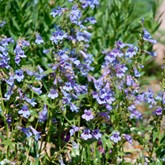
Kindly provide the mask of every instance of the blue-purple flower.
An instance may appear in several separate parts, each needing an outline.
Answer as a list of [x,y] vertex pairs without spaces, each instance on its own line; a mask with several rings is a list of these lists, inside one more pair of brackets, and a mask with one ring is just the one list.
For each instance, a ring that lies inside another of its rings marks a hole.
[[150,42],[152,44],[154,44],[158,42],[152,38],[149,32],[145,29],[144,28],[143,33],[144,31],[143,40]]
[[131,144],[132,144],[132,137],[131,136],[127,134],[123,134],[123,135],[127,141]]
[[36,93],[40,95],[42,92],[41,88],[39,86],[39,88],[31,86],[31,89]]
[[57,29],[55,33],[54,31],[52,35],[50,38],[50,40],[54,42],[55,44],[59,44],[57,43],[60,42],[67,37],[67,34],[63,31],[59,29]]
[[58,16],[56,15],[61,16],[66,9],[64,8],[62,8],[58,6],[55,10],[55,8],[51,11],[50,15],[53,15],[51,16],[55,17]]
[[150,89],[146,92],[145,93],[144,101],[148,103],[150,108],[152,108],[155,104],[156,106],[156,102],[154,96],[154,92]]
[[78,112],[79,108],[75,105],[76,104],[70,103],[70,109],[72,112],[76,111],[74,112]]
[[30,112],[27,105],[23,105],[22,107],[18,112],[19,115],[20,113],[23,117],[28,118],[30,116]]
[[34,97],[33,99],[27,98],[25,95],[24,100],[32,106],[35,107],[35,106],[37,103],[36,104]]
[[116,60],[116,56],[110,52],[106,54],[105,59],[107,62],[111,63],[115,61]]
[[133,104],[129,106],[128,109],[130,112],[131,113],[130,116],[131,120],[132,118],[141,119],[142,118],[142,114],[137,110],[136,109],[135,105]]
[[65,82],[65,86],[64,84],[63,89],[67,91],[71,91],[73,89],[72,86],[71,82]]
[[17,44],[15,49],[14,50],[14,54],[15,52],[17,59],[18,57],[21,58],[25,58],[27,56],[24,54],[24,50],[22,50],[21,46]]
[[160,107],[159,107],[155,110],[155,114],[158,116],[162,115],[163,109]]
[[85,19],[91,23],[91,24],[95,24],[97,22],[95,18],[96,17],[89,17]]
[[136,77],[140,77],[141,75],[139,71],[138,72],[137,68],[134,68],[134,76]]
[[71,11],[70,14],[70,19],[72,23],[79,24],[79,21],[82,15],[81,11],[79,10],[77,6],[73,6]]
[[81,32],[77,32],[76,35],[77,40],[80,41],[89,42],[91,38],[91,36],[92,34],[85,30]]
[[126,85],[128,86],[132,86],[135,82],[133,79],[131,75],[127,75],[126,78]]
[[134,118],[138,119],[142,119],[142,115],[140,111],[139,113],[139,111],[135,109],[136,110],[131,111],[130,117],[131,119]]
[[125,55],[127,55],[125,56],[131,58],[136,55],[137,48],[136,51],[134,47],[129,47],[127,50]]
[[6,99],[7,100],[9,100],[12,94],[13,94],[14,82],[11,87],[10,85],[10,87],[7,92],[6,92],[4,96]]
[[162,102],[164,106],[165,103],[165,92],[164,90],[163,95]]
[[81,4],[82,4],[82,8],[87,8],[88,6],[92,8],[93,10],[95,6],[99,5],[99,1],[97,0],[80,0]]
[[110,53],[115,57],[122,57],[123,55],[123,53],[118,49],[114,48]]
[[48,95],[49,98],[54,99],[58,97],[58,92],[54,89],[50,89],[50,91]]
[[156,57],[157,55],[157,53],[155,52],[145,51],[145,53],[146,53],[152,56],[152,57]]
[[81,132],[81,138],[85,140],[91,139],[92,137],[91,132],[90,134],[90,130],[85,128],[83,132],[82,134]]
[[2,27],[7,23],[5,21],[1,21],[0,23],[0,27]]
[[98,115],[107,121],[109,121],[110,118],[109,113],[110,112],[99,112]]
[[117,41],[116,43],[116,47],[120,49],[124,48],[126,45],[127,44],[125,44],[121,41]]
[[92,134],[95,139],[99,140],[102,136],[102,135],[99,130],[100,129],[96,129],[92,131]]
[[43,110],[39,112],[39,119],[38,117],[39,122],[45,122],[43,121],[47,120],[47,106],[45,104]]
[[121,77],[125,76],[125,72],[129,69],[123,64],[117,64],[115,67],[116,72],[116,76],[120,78],[123,78]]
[[20,44],[23,48],[24,47],[30,46],[30,43],[27,41],[23,39],[21,39],[17,42],[20,42]]
[[87,121],[89,121],[93,119],[94,118],[93,114],[91,110],[84,110],[84,115],[83,113],[82,118],[86,120]]
[[11,75],[8,80],[5,80],[8,85],[12,86],[14,83],[14,77]]
[[27,137],[31,137],[32,135],[30,128],[25,128],[18,126],[18,130],[19,128]]
[[116,143],[121,140],[120,132],[116,131],[114,131],[110,137],[110,141],[111,140],[115,143]]
[[15,73],[14,79],[15,79],[19,82],[20,82],[24,79],[24,75],[22,70],[16,70]]
[[38,33],[36,36],[36,38],[35,43],[38,44],[44,43],[43,39],[42,38]]
[[38,141],[39,138],[41,138],[41,134],[40,136],[41,132],[39,132],[36,130],[31,126],[30,127],[30,128],[33,134],[36,141]]
[[73,136],[76,131],[77,133],[80,129],[80,128],[76,126],[72,126],[72,127],[69,132],[70,132],[70,136]]

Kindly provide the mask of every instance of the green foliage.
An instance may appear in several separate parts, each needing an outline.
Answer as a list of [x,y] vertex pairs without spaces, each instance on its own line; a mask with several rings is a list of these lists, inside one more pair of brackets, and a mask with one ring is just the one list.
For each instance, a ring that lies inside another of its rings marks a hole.
[[[0,110],[0,120],[5,121],[0,125],[3,125],[2,134],[0,131],[0,147],[2,146],[6,153],[0,150],[0,159],[10,164],[9,160],[21,163],[38,165],[42,163],[45,164],[59,164],[60,157],[63,156],[63,160],[69,164],[84,164],[88,165],[118,163],[117,157],[121,159],[120,164],[130,164],[124,162],[124,157],[127,153],[123,152],[123,145],[126,141],[123,136],[118,144],[110,140],[111,133],[116,129],[120,132],[126,133],[134,135],[134,139],[144,146],[149,142],[153,144],[144,149],[149,153],[150,162],[155,163],[161,162],[164,157],[164,148],[165,138],[159,133],[160,125],[159,115],[151,122],[148,128],[141,120],[138,122],[133,119],[129,119],[128,107],[131,102],[126,96],[124,89],[119,90],[119,84],[115,84],[119,79],[115,77],[110,82],[110,87],[114,91],[116,99],[112,104],[116,109],[112,109],[109,122],[97,115],[93,121],[86,122],[81,118],[83,109],[92,107],[95,113],[103,112],[106,108],[98,103],[91,97],[94,87],[92,82],[89,83],[89,89],[88,94],[81,94],[75,99],[76,105],[79,104],[81,111],[77,113],[71,112],[68,106],[63,106],[65,110],[61,110],[62,104],[62,93],[59,94],[58,100],[53,100],[48,97],[48,92],[53,85],[54,77],[57,75],[59,83],[56,87],[60,92],[62,88],[61,73],[57,69],[57,72],[48,66],[49,63],[57,63],[56,54],[62,48],[68,47],[75,48],[78,53],[84,45],[84,43],[78,44],[68,42],[68,43],[56,45],[49,40],[54,27],[60,24],[65,30],[70,32],[71,23],[67,23],[63,17],[53,18],[49,14],[54,7],[70,5],[67,1],[63,0],[0,0],[0,20],[6,21],[6,25],[0,29],[0,33],[12,37],[16,40],[26,38],[30,43],[30,48],[22,48],[27,55],[27,59],[21,59],[21,66],[17,66],[14,61],[13,44],[9,49],[9,53],[11,57],[11,64],[13,67],[10,71],[14,76],[14,71],[19,68],[26,72],[26,69],[37,72],[37,66],[41,66],[44,70],[42,74],[46,76],[42,79],[37,81],[34,77],[30,79],[26,73],[26,79],[20,83],[16,82],[13,97],[7,102],[0,100],[1,105]],[[152,46],[148,45],[144,46],[141,41],[143,34],[143,28],[146,27],[152,35],[158,29],[159,25],[154,19],[157,7],[157,3],[152,0],[145,1],[139,0],[104,0],[100,2],[100,6],[92,11],[85,10],[82,16],[95,16],[98,22],[92,28],[88,26],[88,30],[94,34],[92,40],[89,44],[89,52],[94,54],[94,71],[89,74],[93,74],[96,79],[100,77],[101,68],[104,58],[102,51],[106,49],[108,51],[114,48],[116,41],[120,40],[126,43],[132,43],[139,47],[140,50],[137,55],[138,59],[133,59],[135,64],[130,63],[126,65],[130,70],[129,74],[133,74],[133,69],[134,65],[142,63],[147,65],[143,70],[143,75],[148,76],[152,75],[154,71],[153,64],[150,57],[145,56],[141,50],[152,50]],[[86,141],[81,138],[70,137],[69,142],[65,139],[73,125],[78,125],[80,128],[80,132],[76,132],[76,137],[80,137],[84,126],[94,130],[97,126],[104,130],[101,143],[97,140],[90,139]],[[38,104],[35,108],[30,105],[30,117],[27,119],[18,116],[19,104],[22,106],[25,100],[18,101],[21,94],[16,93],[19,88],[24,91],[29,98],[35,98]],[[34,126],[42,135],[41,141],[35,141],[33,137],[26,137],[18,128],[19,124],[24,127]],[[44,123],[38,123],[38,114],[41,110],[44,104],[48,109],[48,120]],[[46,42],[42,45],[36,45],[34,42],[36,33],[40,34]],[[10,114],[8,110],[12,110],[13,120],[9,128],[5,115]],[[77,74],[76,78],[79,84],[83,84],[87,83],[87,78]],[[32,85],[36,87],[42,87],[43,93],[42,96],[30,89]],[[46,147],[46,143],[50,145],[52,142],[55,146],[48,155]],[[7,89],[7,85],[1,84],[0,99],[4,96],[2,94]],[[51,47],[50,52],[45,54],[41,51]],[[144,164],[144,159],[140,157],[139,162]],[[153,153],[156,154],[157,160],[153,160]],[[78,149],[72,143],[75,139]],[[71,155],[73,160],[70,162],[71,158],[67,155]],[[125,60],[125,56],[122,60],[124,65]],[[6,77],[11,76],[7,72]],[[53,122],[53,116],[57,121]],[[79,28],[74,25],[73,29]],[[141,22],[144,17],[144,24]],[[12,133],[10,137],[9,129]],[[26,153],[28,157],[27,156],[21,153]],[[147,131],[148,135],[145,138]],[[11,108],[13,104],[15,107]],[[123,52],[127,49],[126,47]],[[40,144],[46,142],[42,145]]]

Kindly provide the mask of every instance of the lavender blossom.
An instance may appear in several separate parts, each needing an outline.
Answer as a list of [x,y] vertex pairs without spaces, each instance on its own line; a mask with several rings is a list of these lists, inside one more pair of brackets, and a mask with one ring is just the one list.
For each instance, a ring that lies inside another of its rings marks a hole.
[[66,9],[64,8],[62,8],[58,6],[55,10],[54,8],[50,14],[51,15],[54,17],[58,16],[56,15],[61,16]]
[[106,121],[110,121],[108,120],[110,119],[109,112],[99,112],[98,115],[105,119]]
[[134,76],[136,77],[140,77],[141,75],[137,69],[135,67],[134,70]]
[[5,21],[1,21],[0,23],[0,27],[2,27],[7,23]]
[[127,141],[131,144],[132,144],[132,137],[131,136],[127,134],[123,134],[123,135]]
[[47,108],[45,104],[44,107],[42,111],[40,112],[39,113],[39,119],[38,117],[39,122],[45,122],[43,121],[47,120]]
[[91,133],[90,135],[90,130],[85,128],[82,134],[81,133],[81,138],[85,140],[91,139],[92,137]]
[[77,32],[76,35],[77,40],[80,41],[89,42],[91,37],[91,33],[90,33],[85,30],[82,32]]
[[[8,55],[8,51],[5,45],[4,47],[3,45],[1,46],[0,44],[0,53],[1,51],[0,56],[0,68],[4,68],[9,69],[10,67],[9,63],[10,59],[10,57]],[[8,46],[8,43],[7,44]]]
[[79,108],[75,105],[76,104],[70,103],[70,109],[72,112],[76,111],[74,112],[78,112]]
[[87,121],[89,121],[93,119],[94,117],[91,110],[84,110],[84,115],[83,113],[82,118],[86,120]]
[[32,135],[30,128],[25,128],[18,126],[18,130],[19,128],[27,137],[31,137]]
[[36,141],[38,141],[39,137],[40,138],[42,137],[40,136],[41,132],[39,132],[36,130],[31,126],[30,127],[30,128],[33,134]]
[[123,55],[123,53],[118,49],[114,48],[110,53],[115,57],[122,57]]
[[26,58],[26,55],[24,54],[24,50],[22,50],[21,46],[17,44],[15,49],[14,50],[15,55],[16,53],[15,61],[18,65],[20,63],[17,63],[17,59],[20,58],[18,59],[22,58]]
[[135,48],[131,47],[130,46],[127,50],[125,55],[127,56],[125,57],[131,58],[136,55],[136,51]]
[[6,116],[6,120],[9,126],[10,126],[10,125],[12,122],[12,115],[11,114],[7,114]]
[[72,126],[72,129],[70,129],[69,133],[70,131],[70,136],[72,136],[76,133],[74,132],[78,132],[80,129],[80,128],[76,126]]
[[102,135],[99,130],[100,129],[96,129],[94,130],[93,130],[92,134],[95,139],[99,140],[102,136]]
[[150,108],[154,106],[155,104],[156,106],[156,101],[155,100],[153,91],[150,89],[146,92],[145,91],[145,96],[144,101],[148,103]]
[[15,73],[14,79],[15,79],[19,82],[21,82],[24,78],[23,71],[21,70],[16,70]]
[[162,102],[164,106],[165,104],[165,92],[164,90],[163,95]]
[[20,43],[22,46],[23,47],[31,46],[29,45],[31,44],[27,41],[23,39],[22,40],[21,38]]
[[95,6],[99,5],[99,1],[97,0],[80,0],[81,4],[82,4],[82,8],[87,8],[88,6],[92,8],[93,10]]
[[57,43],[60,42],[67,37],[67,34],[61,30],[59,29],[57,29],[56,32],[54,32],[50,38],[50,40],[54,42],[55,44],[59,44]]
[[12,85],[5,94],[4,97],[7,99],[5,100],[9,100],[12,94],[13,94],[13,90],[14,84],[12,84]]
[[110,141],[111,140],[115,143],[116,143],[121,140],[120,133],[121,132],[115,131],[114,131],[110,137]]
[[163,111],[164,110],[160,107],[155,110],[155,114],[158,116],[162,115]]
[[127,75],[126,80],[126,82],[127,86],[131,86],[135,83],[131,75]]
[[43,39],[42,38],[38,33],[36,36],[36,38],[35,43],[38,44],[44,43]]
[[133,118],[139,119],[142,119],[142,114],[138,111],[136,109],[135,105],[133,104],[129,106],[128,109],[130,112],[131,113],[130,116],[131,120]]
[[71,11],[70,14],[70,19],[72,23],[79,24],[79,21],[82,16],[82,14],[80,10],[79,10],[77,6],[73,6]]
[[27,105],[23,105],[21,110],[18,111],[18,114],[22,114],[23,117],[28,118],[30,116],[30,112]]
[[36,72],[32,73],[35,75],[36,79],[37,80],[41,80],[44,76],[45,78],[44,70],[39,66],[37,66],[37,67],[39,71],[39,73],[34,73]]
[[152,38],[149,32],[145,29],[144,28],[143,33],[144,31],[143,40],[150,42],[152,44],[154,44],[158,42]]
[[12,86],[14,83],[14,77],[11,75],[8,80],[5,80],[8,85]]
[[120,78],[124,77],[125,76],[125,72],[129,69],[123,64],[117,64],[115,67],[116,72],[116,76]]
[[36,104],[34,97],[33,99],[27,98],[25,95],[24,100],[32,106],[35,107],[35,106],[37,103]]
[[54,99],[58,97],[58,94],[56,90],[54,89],[50,89],[50,91],[48,95],[49,98]]
[[72,86],[71,82],[65,82],[65,86],[63,86],[63,90],[70,91],[73,89]]
[[40,95],[42,92],[41,88],[39,88],[31,86],[31,89],[35,92]]
[[85,19],[91,23],[91,24],[95,24],[97,22],[95,18],[96,17],[89,17]]
[[50,49],[44,49],[43,52],[45,54],[49,53],[50,51]]
[[156,52],[145,51],[145,53],[146,53],[152,56],[152,57],[156,57],[157,56]]
[[155,99],[161,101],[162,101],[163,93],[161,92],[159,92]]
[[121,49],[125,47],[127,45],[125,44],[121,41],[117,41],[116,43],[116,47],[119,49]]
[[139,111],[135,110],[131,111],[130,117],[131,119],[134,118],[138,119],[142,119],[142,115]]
[[110,63],[112,63],[116,60],[116,56],[110,52],[106,54],[108,55],[105,56],[105,60]]

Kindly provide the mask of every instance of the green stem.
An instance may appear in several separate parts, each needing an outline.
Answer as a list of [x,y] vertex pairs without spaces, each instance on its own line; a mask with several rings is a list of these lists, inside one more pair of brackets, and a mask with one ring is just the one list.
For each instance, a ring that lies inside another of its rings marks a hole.
[[[8,124],[6,120],[5,114],[9,114],[8,113],[4,111],[8,111],[5,109],[2,93],[1,86],[1,80],[0,83],[0,97],[1,101],[0,99],[1,103],[1,105],[2,113],[1,111],[3,119],[5,126],[7,138],[8,141],[9,138],[9,129]],[[8,145],[6,151],[7,156],[7,160],[9,157],[9,147]]]

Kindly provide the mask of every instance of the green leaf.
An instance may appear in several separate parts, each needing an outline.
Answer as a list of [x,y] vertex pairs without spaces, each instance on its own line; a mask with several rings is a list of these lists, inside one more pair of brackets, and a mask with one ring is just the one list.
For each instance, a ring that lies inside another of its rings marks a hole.
[[5,147],[11,147],[9,148],[13,149],[16,147],[14,146],[16,143],[11,141],[11,139],[8,139],[3,141],[0,143],[1,144],[5,145]]
[[12,22],[15,28],[19,31],[21,31],[21,30],[17,22],[13,16],[12,18]]
[[53,70],[50,68],[43,72],[44,75],[49,75],[50,73],[54,73],[54,70]]

